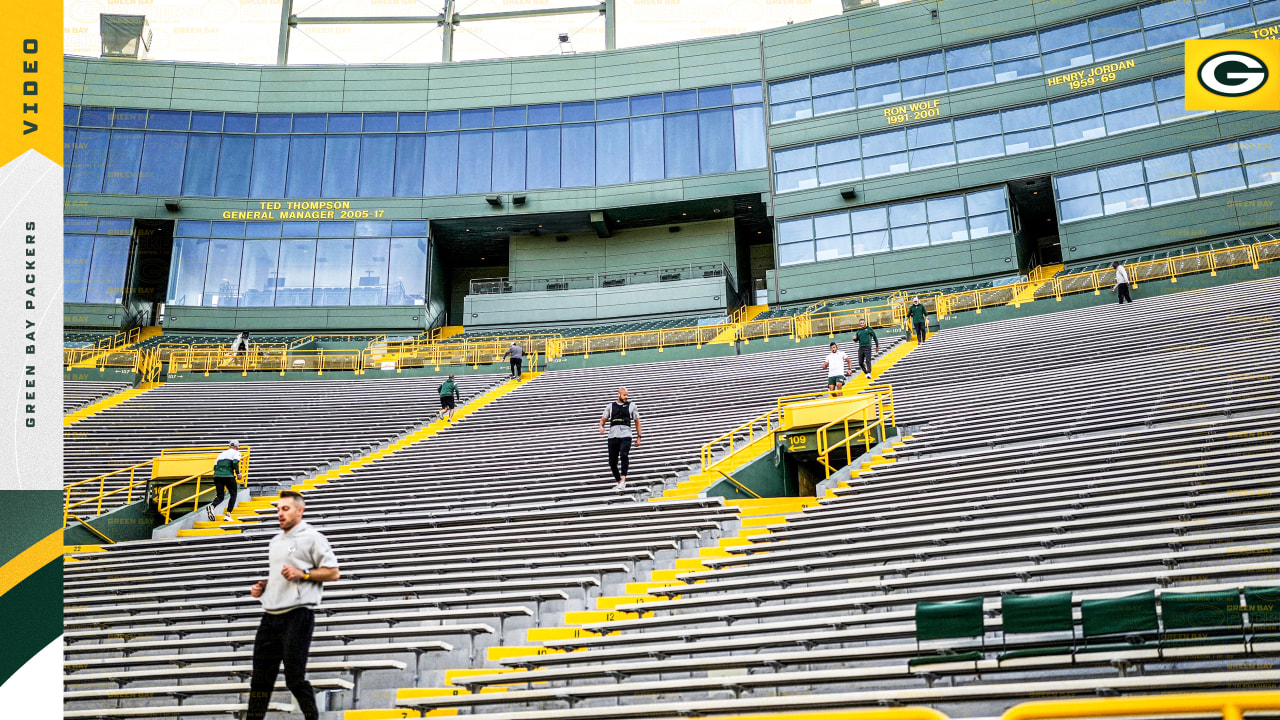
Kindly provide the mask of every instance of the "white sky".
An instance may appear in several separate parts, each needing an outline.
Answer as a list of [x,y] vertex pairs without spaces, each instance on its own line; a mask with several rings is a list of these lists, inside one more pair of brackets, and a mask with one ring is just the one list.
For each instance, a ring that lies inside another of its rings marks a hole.
[[[248,64],[275,64],[281,0],[65,0],[64,23],[66,54],[98,57],[100,50],[98,14],[145,14],[154,36],[149,59]],[[617,43],[620,48],[649,45],[761,30],[841,13],[841,0],[617,0]],[[293,65],[440,62],[441,34],[436,24],[402,24],[398,25],[303,26],[293,29],[289,62]],[[560,54],[559,33],[569,32],[573,50],[580,53],[604,50],[604,18],[595,13],[521,19],[463,23],[455,33],[454,61]],[[439,15],[443,0],[294,0],[295,16]],[[599,0],[455,0],[459,14],[509,11],[543,7],[592,5]]]

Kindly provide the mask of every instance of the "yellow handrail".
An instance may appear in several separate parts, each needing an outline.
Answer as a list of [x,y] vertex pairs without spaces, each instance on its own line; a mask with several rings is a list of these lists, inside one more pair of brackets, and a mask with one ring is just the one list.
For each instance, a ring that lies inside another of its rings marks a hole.
[[[211,476],[212,470],[192,475],[157,489],[156,494],[157,511],[163,516],[165,525],[170,523],[173,509],[188,502],[193,502],[192,512],[200,507],[199,499],[206,494],[216,492],[216,488],[212,483],[201,491],[200,485],[204,477]],[[237,486],[247,486],[251,446],[241,446],[240,473],[237,477]],[[198,452],[219,452],[225,449],[224,445],[212,447],[196,447],[169,449],[163,449],[161,455],[172,454],[190,454]],[[174,502],[173,497],[174,489],[193,480],[196,482],[195,493]]]
[[1224,720],[1243,720],[1245,712],[1271,711],[1280,710],[1280,691],[1260,691],[1256,692],[1227,692],[1138,696],[1098,699],[1058,700],[1035,701],[1019,704],[1005,711],[1001,720],[1061,720],[1069,718],[1085,718],[1163,715],[1201,715],[1209,713],[1220,713]]
[[[822,426],[817,431],[817,442],[818,458],[829,475],[835,470],[829,460],[832,452],[843,447],[846,455],[846,465],[851,464],[853,460],[852,448],[855,441],[861,442],[865,448],[864,452],[869,452],[876,442],[873,430],[877,428],[881,429],[880,439],[887,437],[887,428],[892,427],[896,420],[893,411],[892,389],[887,385],[868,387],[858,395],[872,394],[875,398],[875,404],[864,406]],[[842,440],[832,445],[829,440],[829,432],[837,425],[843,426],[844,436]],[[855,432],[850,433],[849,421],[859,415],[863,426]],[[874,414],[869,417],[869,412],[874,406]],[[876,418],[870,423],[871,417]]]
[[732,455],[736,450],[736,436],[745,430],[749,434],[745,445],[749,445],[757,440],[755,427],[762,423],[766,426],[761,433],[760,438],[773,435],[780,428],[781,414],[779,409],[771,409],[765,413],[725,433],[702,446],[700,453],[701,467],[701,472],[707,472],[713,463],[711,457],[715,447],[727,439],[729,444],[728,454]]
[[763,499],[762,496],[753,491],[738,481],[732,476],[720,469],[715,469],[715,471],[721,475],[737,488],[747,494],[757,499]]
[[[72,518],[88,527],[88,523],[74,514],[72,510],[81,506],[96,502],[95,515],[101,515],[103,499],[122,492],[127,492],[126,504],[132,502],[133,489],[140,485],[145,485],[148,478],[136,479],[136,470],[151,464],[154,460],[148,460],[141,463],[119,469],[97,476],[68,484],[64,486],[64,529]],[[71,489],[89,484],[97,481],[99,485],[97,494],[89,498],[71,503]],[[104,490],[106,479],[126,472],[129,472],[129,482],[123,487],[108,491]]]

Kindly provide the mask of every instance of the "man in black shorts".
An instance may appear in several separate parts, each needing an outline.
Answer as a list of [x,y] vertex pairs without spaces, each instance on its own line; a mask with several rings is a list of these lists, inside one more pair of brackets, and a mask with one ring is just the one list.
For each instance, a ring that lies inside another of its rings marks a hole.
[[441,408],[437,417],[443,417],[452,422],[454,412],[456,408],[456,399],[459,394],[454,375],[449,375],[448,379],[439,386]]

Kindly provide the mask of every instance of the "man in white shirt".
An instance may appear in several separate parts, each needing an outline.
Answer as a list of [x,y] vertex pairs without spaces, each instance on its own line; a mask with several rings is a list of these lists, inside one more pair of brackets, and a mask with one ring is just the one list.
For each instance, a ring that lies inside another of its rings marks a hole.
[[634,446],[638,447],[641,443],[641,430],[640,415],[636,404],[628,400],[628,391],[624,386],[618,389],[617,400],[607,405],[603,412],[599,422],[600,434],[606,434],[608,445],[608,453],[610,469],[616,483],[614,488],[617,492],[626,488],[626,477],[629,465],[629,455],[632,445],[632,435],[631,424],[635,426]]
[[852,361],[844,352],[840,350],[837,343],[833,342],[829,345],[830,352],[821,367],[827,370],[828,374],[827,386],[834,396],[840,393],[847,377],[852,374]]
[[1119,304],[1123,304],[1126,302],[1133,303],[1132,299],[1130,295],[1130,282],[1127,270],[1119,261],[1114,261],[1111,266],[1115,272],[1115,285],[1112,290],[1118,295]]

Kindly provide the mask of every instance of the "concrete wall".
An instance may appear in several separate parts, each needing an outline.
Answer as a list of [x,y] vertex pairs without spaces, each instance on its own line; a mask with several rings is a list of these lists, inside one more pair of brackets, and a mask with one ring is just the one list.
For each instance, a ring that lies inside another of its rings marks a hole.
[[556,322],[571,323],[619,319],[644,315],[669,314],[704,314],[727,313],[727,294],[725,277],[715,277],[664,283],[649,283],[613,288],[515,293],[465,296],[464,318],[468,327],[491,325],[513,325]]

